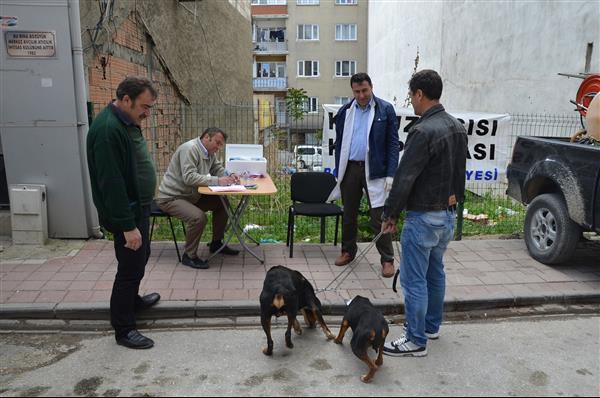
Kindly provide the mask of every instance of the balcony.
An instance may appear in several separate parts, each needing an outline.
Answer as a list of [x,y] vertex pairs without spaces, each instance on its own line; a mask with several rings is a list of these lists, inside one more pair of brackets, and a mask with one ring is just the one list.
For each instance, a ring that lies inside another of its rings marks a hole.
[[255,91],[287,91],[287,77],[281,78],[264,78],[260,77],[258,78],[253,78],[253,87]]
[[254,44],[253,53],[255,54],[259,54],[263,55],[268,54],[288,54],[288,49],[287,42],[281,41],[260,41],[252,43]]

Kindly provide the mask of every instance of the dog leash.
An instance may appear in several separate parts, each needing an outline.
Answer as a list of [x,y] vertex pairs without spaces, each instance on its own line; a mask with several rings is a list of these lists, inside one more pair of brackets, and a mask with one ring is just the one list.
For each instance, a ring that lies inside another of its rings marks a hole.
[[398,268],[395,273],[393,280],[392,286],[392,290],[396,293],[397,293],[397,289],[396,288],[399,275],[400,271],[401,261],[401,254],[399,240],[396,241],[396,242],[398,257]]
[[[347,265],[350,265],[341,272],[324,288],[314,290],[316,294],[329,291],[335,293],[347,303],[349,300],[341,295],[338,290],[340,285],[344,282],[358,264],[374,246],[384,233],[380,232],[360,254]],[[394,276],[392,286],[393,291],[397,294],[397,283],[400,271],[401,255],[399,240],[395,241],[397,250],[397,254],[394,255],[394,259],[398,261],[398,268]],[[341,279],[334,288],[330,288],[337,280],[342,277]]]
[[[329,291],[338,295],[346,305],[349,305],[353,298],[344,297],[339,291],[339,287],[347,278],[359,262],[373,247],[384,233],[380,232],[363,251],[348,264],[351,267],[347,267],[340,272],[337,277],[332,280],[325,288],[315,290],[315,294],[317,294]],[[392,286],[393,292],[398,293],[396,288],[400,270],[401,258],[401,254],[399,240],[395,241],[397,252],[397,257],[394,253],[394,259],[398,261],[398,269],[395,273]],[[334,288],[329,287],[337,281],[343,274],[344,276]],[[385,318],[388,324],[393,324],[396,322],[392,319]]]
[[[328,291],[335,292],[337,293],[339,286],[344,282],[354,269],[356,266],[366,255],[373,247],[381,237],[384,232],[380,232],[369,244],[366,248],[361,251],[359,255],[354,258],[330,283],[324,288],[315,290],[315,293],[320,293]],[[334,288],[330,288],[337,280],[342,277],[342,279],[338,282]]]

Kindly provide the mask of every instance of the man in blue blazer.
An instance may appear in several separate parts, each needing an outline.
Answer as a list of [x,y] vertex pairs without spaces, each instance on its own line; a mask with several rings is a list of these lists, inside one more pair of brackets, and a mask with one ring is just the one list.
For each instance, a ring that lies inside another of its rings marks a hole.
[[[330,197],[332,199],[342,198],[344,208],[342,240],[342,252],[335,262],[336,266],[345,266],[355,258],[357,250],[357,222],[358,212],[364,189],[367,194],[370,209],[371,223],[374,233],[378,233],[381,228],[381,218],[385,201],[390,190],[399,160],[399,147],[398,124],[394,108],[391,104],[373,95],[371,78],[365,73],[359,73],[352,76],[350,81],[354,99],[340,109],[335,117],[336,131],[335,160],[338,182]],[[377,243],[377,248],[381,256],[382,272],[383,277],[392,277],[395,272],[393,260],[394,254],[391,235],[387,234],[381,237]]]

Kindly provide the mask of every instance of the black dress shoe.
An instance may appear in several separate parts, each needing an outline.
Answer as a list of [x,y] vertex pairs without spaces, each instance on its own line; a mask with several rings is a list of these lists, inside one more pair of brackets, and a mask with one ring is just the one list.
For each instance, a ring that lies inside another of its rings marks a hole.
[[[220,249],[223,245],[222,241],[214,241],[210,243],[210,249],[209,249],[211,253],[214,253]],[[228,255],[237,255],[240,253],[239,250],[231,249],[230,247],[226,246],[220,251],[221,254]]]
[[134,329],[130,331],[123,337],[117,339],[116,341],[118,345],[124,346],[128,348],[137,349],[148,349],[154,347],[154,341],[144,336]]
[[208,269],[209,265],[207,261],[197,258],[191,258],[186,254],[185,253],[182,257],[181,263],[184,265],[191,267],[195,269]]
[[136,309],[137,311],[141,311],[149,308],[155,305],[160,299],[160,294],[158,293],[152,293],[142,297]]

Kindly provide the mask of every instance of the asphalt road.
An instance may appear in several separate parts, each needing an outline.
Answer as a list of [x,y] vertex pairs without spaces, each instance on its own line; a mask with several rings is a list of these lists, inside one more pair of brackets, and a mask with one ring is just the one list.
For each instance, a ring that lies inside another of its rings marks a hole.
[[[427,358],[385,358],[371,385],[362,383],[359,378],[367,367],[353,355],[349,346],[350,330],[342,347],[326,340],[320,330],[305,330],[302,336],[292,335],[295,346],[291,351],[284,346],[283,328],[273,330],[275,345],[273,358],[260,353],[267,340],[260,328],[148,331],[147,335],[155,340],[156,346],[148,351],[134,351],[115,345],[112,335],[98,333],[78,334],[52,333],[38,334],[18,332],[0,334],[0,396],[228,396],[232,395],[271,396],[305,395],[310,396],[456,396],[600,396],[600,316],[563,316],[468,323],[444,324],[440,340],[429,342]],[[401,333],[401,328],[392,326],[389,334],[393,339]],[[335,334],[340,325],[330,325]]]

